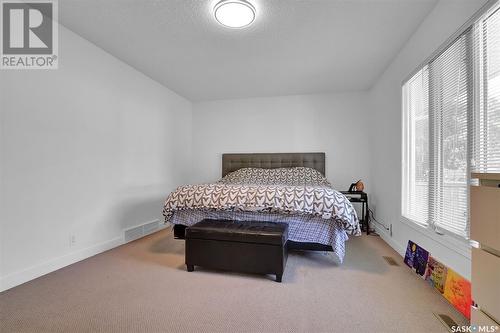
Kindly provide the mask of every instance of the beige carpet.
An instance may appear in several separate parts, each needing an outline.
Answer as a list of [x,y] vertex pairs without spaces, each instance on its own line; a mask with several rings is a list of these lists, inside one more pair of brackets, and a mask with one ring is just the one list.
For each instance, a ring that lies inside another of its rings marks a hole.
[[[283,283],[275,283],[272,277],[227,273],[198,269],[191,273],[186,272],[183,264],[184,242],[172,239],[171,233],[166,230],[75,264],[0,294],[0,332],[408,332],[447,332],[432,312],[446,313],[456,320],[463,320],[445,300],[422,280],[403,265],[401,257],[376,236],[364,236],[351,239],[348,243],[347,256],[342,266],[335,266],[329,257],[321,253],[292,253],[289,257]],[[393,256],[402,266],[389,266],[381,256]]]

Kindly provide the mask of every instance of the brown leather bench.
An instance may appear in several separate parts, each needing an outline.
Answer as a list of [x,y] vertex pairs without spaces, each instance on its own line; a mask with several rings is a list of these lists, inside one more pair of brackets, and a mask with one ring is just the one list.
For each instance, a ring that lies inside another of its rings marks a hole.
[[284,223],[278,223],[251,221],[204,220],[186,229],[185,260],[189,272],[193,271],[196,266],[232,271],[263,274],[276,274],[276,282],[281,282],[287,259],[287,249],[288,225]]

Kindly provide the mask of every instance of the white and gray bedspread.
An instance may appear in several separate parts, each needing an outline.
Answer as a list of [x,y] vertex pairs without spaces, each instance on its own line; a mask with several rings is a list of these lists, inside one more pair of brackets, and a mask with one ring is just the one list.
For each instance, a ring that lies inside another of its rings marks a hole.
[[231,173],[215,184],[189,185],[178,187],[166,200],[163,211],[166,222],[190,226],[206,218],[223,219],[286,222],[289,226],[289,241],[316,243],[332,246],[338,261],[342,263],[345,252],[344,245],[348,235],[361,235],[359,223],[355,210],[346,197],[333,189],[331,185],[322,174],[311,168],[298,167],[273,169],[245,168]]

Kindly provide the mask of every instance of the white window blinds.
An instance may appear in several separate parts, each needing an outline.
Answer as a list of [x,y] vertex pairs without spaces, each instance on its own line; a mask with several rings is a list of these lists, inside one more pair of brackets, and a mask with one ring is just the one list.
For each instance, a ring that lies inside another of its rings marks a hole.
[[410,79],[403,84],[403,132],[402,215],[413,222],[439,233],[447,233],[466,238],[469,232],[468,224],[469,180],[471,171],[500,173],[500,5],[496,3],[458,34],[425,63]]
[[478,110],[475,118],[473,170],[479,172],[500,173],[500,56],[500,11],[497,7],[491,14],[487,14],[480,24],[476,27],[476,40],[474,50],[476,56],[478,69],[478,80],[477,85],[479,93],[477,106]]
[[403,89],[403,101],[405,114],[404,131],[405,135],[404,139],[406,148],[403,152],[403,185],[404,189],[403,208],[403,215],[416,222],[423,225],[428,225],[428,219],[429,169],[429,131],[428,74],[426,67],[415,74],[405,85]]
[[472,110],[472,55],[470,46],[471,38],[471,33],[469,29],[457,39],[429,64],[429,75],[430,143],[431,156],[430,161],[430,217],[432,225],[437,229],[443,229],[461,236],[467,237],[468,203],[468,178],[469,170],[468,163],[469,159],[468,150],[469,141],[468,130],[469,116]]

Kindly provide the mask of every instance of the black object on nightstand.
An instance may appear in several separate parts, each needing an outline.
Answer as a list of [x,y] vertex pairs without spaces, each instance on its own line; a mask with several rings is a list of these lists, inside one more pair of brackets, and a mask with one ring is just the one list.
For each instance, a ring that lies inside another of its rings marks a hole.
[[362,191],[340,191],[340,193],[344,194],[348,199],[351,203],[361,203],[362,205],[362,212],[361,214],[362,218],[360,221],[362,227],[367,234],[368,235],[370,234],[369,225],[369,218],[368,199],[368,194]]

